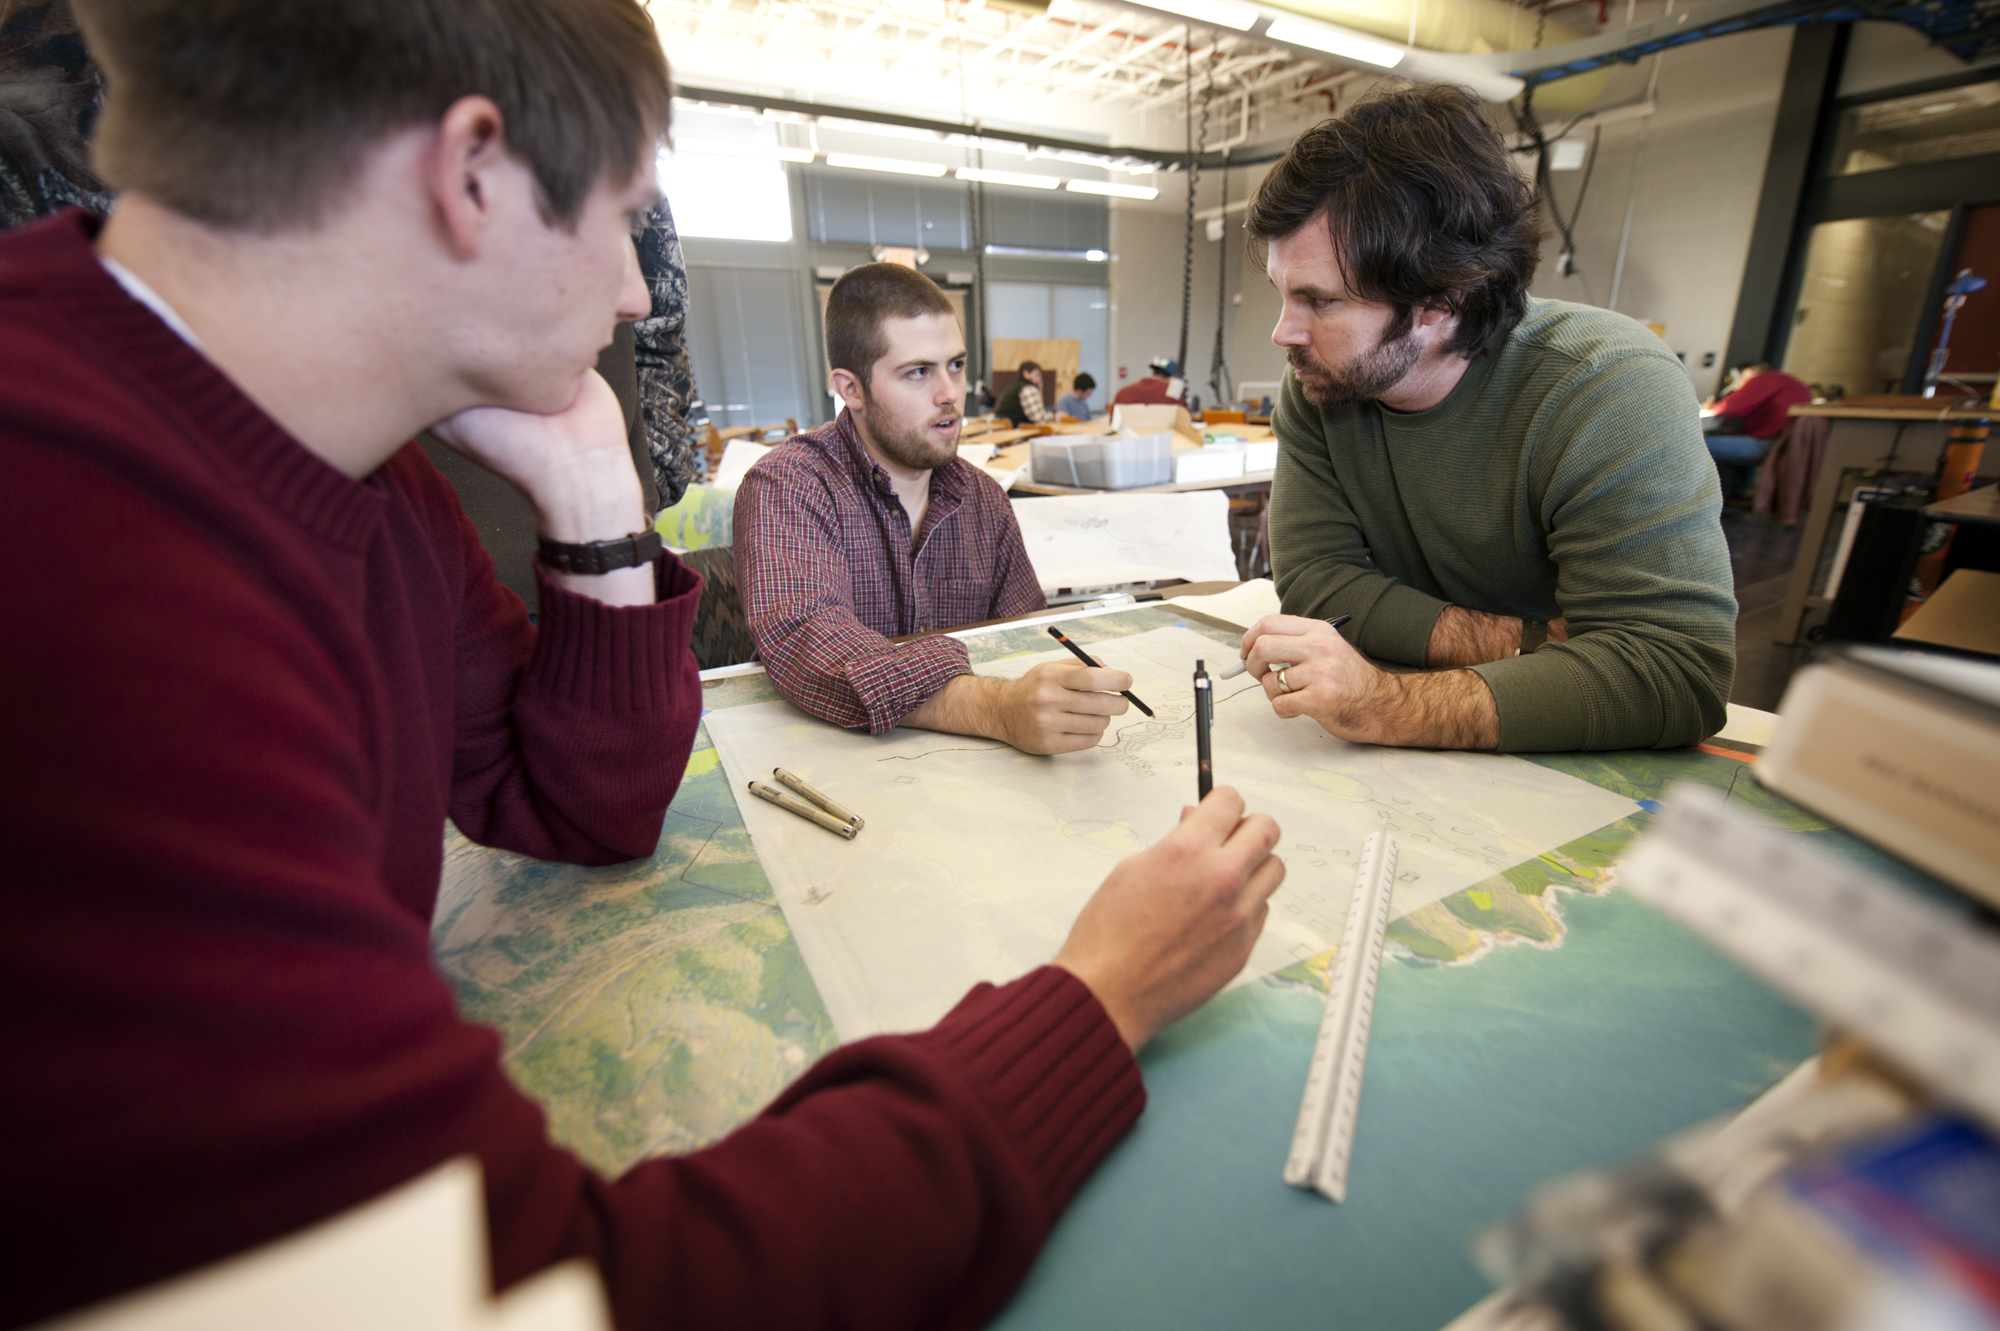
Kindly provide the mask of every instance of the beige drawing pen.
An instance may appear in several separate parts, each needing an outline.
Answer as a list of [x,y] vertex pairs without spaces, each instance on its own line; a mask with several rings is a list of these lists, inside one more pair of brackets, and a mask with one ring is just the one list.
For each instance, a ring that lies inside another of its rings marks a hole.
[[851,841],[858,834],[859,828],[853,823],[845,821],[785,791],[761,781],[750,781],[747,788],[757,796]]
[[773,775],[777,781],[836,818],[852,825],[857,832],[866,825],[860,817],[815,789],[801,778],[785,769],[773,767]]

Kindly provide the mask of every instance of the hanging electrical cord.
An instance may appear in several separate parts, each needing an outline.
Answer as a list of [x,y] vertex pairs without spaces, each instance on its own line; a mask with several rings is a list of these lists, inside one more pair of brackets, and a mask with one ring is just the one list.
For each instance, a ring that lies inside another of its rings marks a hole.
[[1183,299],[1176,365],[1177,372],[1185,381],[1191,312],[1195,198],[1199,182],[1199,159],[1196,148],[1192,90],[1192,25],[1184,27],[1184,119],[1186,131],[1188,176],[1184,239]]
[[[1211,359],[1211,404],[1219,404],[1229,400],[1230,376],[1226,355],[1225,325],[1228,302],[1229,254],[1230,249],[1228,215],[1230,149],[1224,148],[1223,153],[1219,206],[1221,230],[1218,255],[1218,280],[1215,336]],[[1206,138],[1208,105],[1204,102],[1203,137]]]
[[[1652,116],[1641,121],[1640,134],[1629,184],[1625,215],[1615,263],[1613,279],[1606,308],[1616,311],[1622,284],[1622,279],[1636,208],[1636,201],[1649,141]],[[1664,54],[1663,50],[1654,55],[1645,98],[1646,103],[1655,104]],[[1666,0],[1663,16],[1672,16],[1675,0]]]
[[[992,367],[987,364],[988,353],[987,285],[986,281],[983,184],[967,180],[966,188],[970,236],[974,260],[973,307],[969,333],[977,373],[973,376],[976,389],[973,395],[982,411],[990,397],[986,388],[992,381]],[[965,56],[965,30],[968,17],[963,11],[953,16],[949,0],[945,0],[947,24],[956,21],[957,73],[961,123],[971,121]],[[967,147],[964,155],[973,159],[969,164],[983,168],[983,148]]]
[[[1554,136],[1546,135],[1533,108],[1536,85],[1530,83],[1522,93],[1519,105],[1511,108],[1517,129],[1528,141],[1535,153],[1534,181],[1537,207],[1546,207],[1562,239],[1563,247],[1556,262],[1559,275],[1570,276],[1574,269],[1576,247],[1573,235],[1574,217],[1580,213],[1581,195],[1570,219],[1565,219],[1555,199],[1550,174],[1550,144],[1565,136],[1577,122],[1573,120]],[[1545,36],[1549,3],[1545,0],[1539,12],[1534,39],[1534,49],[1540,49]]]
[[1557,260],[1557,270],[1561,276],[1581,275],[1575,268],[1576,245],[1574,231],[1594,167],[1601,126],[1594,130],[1583,177],[1569,216],[1565,217],[1555,197],[1550,171],[1551,145],[1565,136],[1576,120],[1552,137],[1543,131],[1532,105],[1534,88],[1530,86],[1523,94],[1521,105],[1512,109],[1517,128],[1535,150],[1536,162],[1534,172],[1537,206],[1545,206],[1562,240],[1562,249]]

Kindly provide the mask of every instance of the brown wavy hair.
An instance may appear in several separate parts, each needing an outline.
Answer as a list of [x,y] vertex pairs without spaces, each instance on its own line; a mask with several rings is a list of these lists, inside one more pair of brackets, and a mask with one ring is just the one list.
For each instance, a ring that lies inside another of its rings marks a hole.
[[657,143],[669,128],[672,92],[668,67],[654,27],[638,0],[74,0],[88,45],[108,75],[109,92],[92,147],[101,177],[119,189],[135,189],[198,221],[225,228],[267,231],[316,223],[357,175],[368,151],[389,134],[436,120],[460,97],[484,94],[500,108],[508,150],[532,170],[545,221],[573,227],[591,190],[607,179],[620,187],[652,165]]
[[1397,316],[1384,338],[1400,337],[1410,329],[1416,308],[1444,305],[1458,316],[1457,330],[1444,349],[1470,358],[1500,326],[1520,318],[1540,255],[1542,229],[1532,188],[1515,170],[1499,136],[1483,119],[1471,91],[1448,85],[1422,85],[1379,91],[1357,102],[1341,118],[1325,120],[1302,134],[1260,185],[1248,209],[1247,225],[1250,236],[1267,244],[1317,221],[1327,226],[1347,289],[1361,299],[1391,304]]

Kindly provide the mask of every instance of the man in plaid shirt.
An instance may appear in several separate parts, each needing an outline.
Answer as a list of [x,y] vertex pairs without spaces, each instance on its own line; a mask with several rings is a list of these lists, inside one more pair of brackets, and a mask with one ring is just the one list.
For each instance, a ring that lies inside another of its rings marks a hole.
[[[955,453],[965,394],[965,340],[951,305],[935,284],[914,269],[878,262],[848,271],[828,294],[826,329],[832,384],[844,407],[834,422],[788,440],[747,473],[735,502],[735,559],[745,612],[758,652],[779,692],[800,709],[841,725],[880,733],[899,725],[993,738],[1034,754],[1093,748],[1114,716],[1126,712],[1127,673],[1071,663],[1044,663],[1015,681],[974,676],[964,644],[935,631],[1046,607],[1005,492]],[[897,645],[890,636],[933,634]]]

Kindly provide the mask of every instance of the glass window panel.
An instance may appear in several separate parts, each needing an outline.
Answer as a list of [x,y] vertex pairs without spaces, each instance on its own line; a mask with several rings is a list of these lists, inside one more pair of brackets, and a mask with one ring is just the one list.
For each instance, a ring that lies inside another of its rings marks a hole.
[[1833,397],[1899,392],[1924,315],[1924,303],[1938,260],[1950,213],[1939,211],[1902,216],[1850,219],[1820,224],[1812,230],[1801,289],[1782,369]]
[[1043,339],[1052,337],[1050,288],[1049,284],[993,281],[987,284],[989,335],[995,339]]
[[780,423],[789,417],[804,423],[813,419],[803,374],[795,276],[789,269],[700,266],[689,267],[690,292],[687,339],[691,363],[712,421],[719,427]]
[[[1077,339],[1080,345],[1079,370],[1090,374],[1100,387],[1092,402],[1101,406],[1110,394],[1103,389],[1111,380],[1107,372],[1108,354],[1108,291],[1102,287],[1057,286],[1052,289],[1052,337]],[[1063,391],[1069,391],[1070,385],[1061,385]]]
[[1839,120],[1832,169],[1836,175],[1850,175],[1902,166],[2000,152],[2000,80],[1939,91],[1870,102],[1845,110]]

